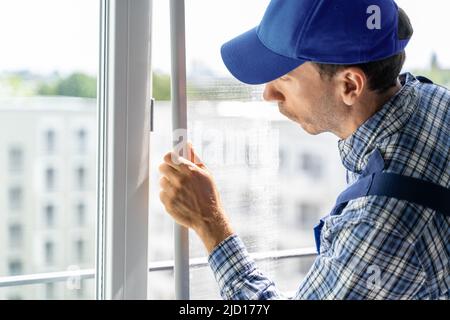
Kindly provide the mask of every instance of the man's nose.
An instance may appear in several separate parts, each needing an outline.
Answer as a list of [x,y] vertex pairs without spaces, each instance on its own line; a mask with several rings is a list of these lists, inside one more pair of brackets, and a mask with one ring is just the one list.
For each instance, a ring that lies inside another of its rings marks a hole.
[[278,90],[273,82],[274,81],[267,83],[265,86],[263,94],[263,99],[266,101],[272,102],[270,101],[280,102],[284,101],[284,95]]

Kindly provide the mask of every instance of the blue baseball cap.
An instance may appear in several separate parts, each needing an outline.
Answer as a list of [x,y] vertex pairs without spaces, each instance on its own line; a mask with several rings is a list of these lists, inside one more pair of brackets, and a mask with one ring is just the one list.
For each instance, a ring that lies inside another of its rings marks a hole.
[[339,64],[346,65],[357,64],[380,60],[402,52],[411,38],[413,31],[409,20],[405,12],[392,0],[272,0],[267,8],[262,20],[258,26],[225,43],[221,48],[221,56],[226,66],[233,76],[246,84],[260,84],[269,82],[282,76],[308,61],[327,64]]

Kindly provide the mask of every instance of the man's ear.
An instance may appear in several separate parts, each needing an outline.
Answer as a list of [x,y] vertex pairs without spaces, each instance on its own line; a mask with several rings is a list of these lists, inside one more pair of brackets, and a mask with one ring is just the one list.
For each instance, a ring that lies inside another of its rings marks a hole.
[[336,75],[338,86],[339,93],[343,101],[346,105],[350,106],[354,105],[361,95],[364,89],[367,85],[367,78],[364,72],[360,68],[354,67],[350,67],[342,70]]

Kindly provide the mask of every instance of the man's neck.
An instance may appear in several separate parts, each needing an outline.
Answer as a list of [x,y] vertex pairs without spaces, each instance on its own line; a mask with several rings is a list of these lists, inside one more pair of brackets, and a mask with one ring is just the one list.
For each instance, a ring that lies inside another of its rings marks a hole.
[[379,94],[372,92],[368,93],[364,99],[357,105],[353,106],[353,113],[349,119],[348,123],[342,128],[342,132],[338,135],[341,139],[345,139],[351,135],[364,123],[384,106],[395,94],[401,90],[402,86],[398,78],[395,86],[391,88],[383,94]]

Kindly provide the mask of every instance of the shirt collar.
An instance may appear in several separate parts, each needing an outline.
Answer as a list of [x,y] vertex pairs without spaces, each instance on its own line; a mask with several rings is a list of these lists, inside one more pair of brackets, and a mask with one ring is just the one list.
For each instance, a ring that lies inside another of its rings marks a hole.
[[369,156],[381,141],[394,134],[404,126],[417,106],[418,96],[416,85],[420,82],[410,73],[406,73],[399,76],[402,88],[382,106],[382,108],[367,120],[350,136],[345,139],[337,141],[342,162],[346,169],[355,173],[360,174],[366,166]]

